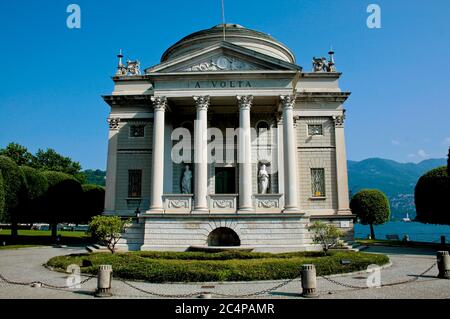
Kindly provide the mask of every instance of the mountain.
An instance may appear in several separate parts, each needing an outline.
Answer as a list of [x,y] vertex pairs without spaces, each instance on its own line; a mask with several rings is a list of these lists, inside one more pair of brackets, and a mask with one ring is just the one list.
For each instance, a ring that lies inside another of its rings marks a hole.
[[417,182],[421,175],[434,168],[446,165],[446,159],[433,159],[425,160],[419,163],[401,163],[391,160],[376,158],[371,158],[358,162],[352,161],[348,161],[349,186],[351,195],[364,188],[372,188],[381,190],[388,196],[391,206],[391,219],[400,219],[406,216],[407,212],[412,219],[416,215],[414,201],[414,189]]
[[[416,216],[414,201],[414,189],[419,177],[428,171],[434,168],[446,165],[447,159],[433,159],[425,160],[419,163],[401,163],[391,160],[376,158],[370,158],[360,161],[348,161],[349,187],[351,196],[363,188],[372,188],[381,190],[387,195],[390,201],[391,209],[391,219],[400,219],[406,216],[407,212],[412,219]],[[101,170],[86,170],[84,172],[87,178],[87,183],[92,184],[105,185],[105,180],[106,172]]]
[[106,172],[98,169],[96,170],[87,170],[83,171],[86,177],[86,183],[89,184],[93,184],[103,186],[105,186]]

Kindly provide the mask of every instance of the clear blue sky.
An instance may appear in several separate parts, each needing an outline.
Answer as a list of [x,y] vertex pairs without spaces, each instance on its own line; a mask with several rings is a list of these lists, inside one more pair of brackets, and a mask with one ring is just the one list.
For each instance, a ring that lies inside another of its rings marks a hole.
[[[220,0],[189,1],[185,0],[147,1],[87,0],[45,0],[39,1],[15,0],[0,2],[0,55],[2,74],[0,81],[0,148],[12,141],[25,145],[33,152],[40,148],[50,147],[81,162],[84,168],[105,168],[106,162],[108,129],[106,122],[109,108],[101,98],[101,94],[109,94],[114,86],[110,78],[115,72],[117,50],[123,48],[127,57],[140,59],[144,68],[156,64],[164,50],[182,37],[197,30],[208,28],[221,22]],[[290,47],[296,55],[298,64],[309,70],[312,56],[325,55],[331,43],[335,50],[338,70],[343,72],[341,88],[354,92],[346,105],[347,110],[346,135],[349,160],[359,160],[371,157],[382,157],[404,162],[445,157],[450,143],[450,108],[448,95],[450,91],[450,0],[421,1],[403,0],[291,0],[254,0],[250,1],[226,0],[226,20],[270,34]],[[82,12],[82,26],[80,30],[71,30],[66,27],[66,7],[71,3],[80,4]],[[382,29],[368,29],[366,25],[366,9],[369,3],[378,3],[382,10]]]

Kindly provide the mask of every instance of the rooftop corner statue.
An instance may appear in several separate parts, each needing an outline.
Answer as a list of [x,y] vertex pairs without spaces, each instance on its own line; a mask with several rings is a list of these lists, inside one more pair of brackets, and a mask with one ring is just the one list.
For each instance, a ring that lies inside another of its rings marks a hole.
[[[163,53],[160,63],[141,71],[139,61],[129,61],[123,65],[120,51],[113,93],[102,97],[110,105],[105,214],[134,217],[138,207],[141,212],[118,246],[130,250],[186,250],[192,247],[229,246],[237,245],[257,251],[281,252],[317,249],[306,227],[318,219],[342,228],[348,241],[353,239],[353,216],[349,208],[346,153],[344,131],[344,103],[351,93],[341,91],[338,81],[341,75],[336,69],[333,49],[329,53],[329,58],[313,58],[312,72],[306,72],[296,63],[294,53],[286,46],[267,34],[234,24],[225,24],[190,34],[173,45]],[[232,231],[240,239],[230,242],[226,233]],[[210,233],[217,235],[214,241],[208,240]]]

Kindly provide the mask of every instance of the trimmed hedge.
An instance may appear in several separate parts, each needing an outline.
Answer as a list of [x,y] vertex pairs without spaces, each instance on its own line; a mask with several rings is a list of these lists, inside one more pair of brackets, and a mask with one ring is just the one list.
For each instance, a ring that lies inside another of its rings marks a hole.
[[378,190],[374,189],[363,189],[353,196],[352,201],[351,199],[350,207],[355,214],[360,218],[360,222],[365,225],[368,224],[375,225],[382,224],[389,220],[390,214],[390,208],[388,199],[384,193]]
[[417,215],[416,219],[423,223],[443,224],[450,225],[450,178],[447,172],[447,167],[443,166],[432,170],[426,173],[419,179],[415,189],[415,202]]
[[23,193],[24,187],[25,182],[23,174],[19,167],[13,160],[8,157],[4,156],[0,156],[0,171],[2,172],[3,180],[3,184],[5,201],[3,213],[0,217],[0,221],[5,222],[10,222],[13,215],[13,210],[16,209],[20,201],[23,197]]
[[0,217],[4,215],[5,211],[5,194],[3,178],[1,170],[0,171]]
[[[54,257],[47,262],[48,266],[64,271],[71,264],[79,264],[83,273],[97,274],[98,266],[102,264],[109,264],[113,266],[114,276],[126,279],[143,280],[151,282],[192,282],[272,280],[295,278],[299,276],[301,265],[308,263],[315,264],[318,276],[364,270],[371,264],[385,265],[390,261],[386,255],[347,251],[334,251],[325,257],[322,252],[304,252],[281,254],[235,252],[208,253],[196,252],[134,252],[110,254],[104,253],[82,254]],[[83,267],[83,261],[90,261],[93,266]],[[340,263],[343,259],[351,261],[347,266]]]
[[86,185],[82,185],[81,211],[81,215],[79,217],[79,222],[83,222],[86,223],[90,221],[92,217],[102,214],[104,210],[105,192],[105,188],[97,185],[88,184],[84,184]]

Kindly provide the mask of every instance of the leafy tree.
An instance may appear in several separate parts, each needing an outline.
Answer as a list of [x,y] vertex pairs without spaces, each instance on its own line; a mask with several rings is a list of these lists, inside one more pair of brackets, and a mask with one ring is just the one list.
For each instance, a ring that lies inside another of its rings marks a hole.
[[33,157],[33,156],[27,149],[27,148],[19,144],[15,143],[9,143],[5,149],[0,149],[0,155],[6,156],[12,159],[16,164],[20,166],[25,165],[30,165],[32,161]]
[[447,176],[450,176],[450,148],[449,146],[448,152],[447,167]]
[[105,244],[111,252],[114,255],[116,245],[121,238],[131,220],[123,220],[117,216],[94,216],[92,220],[89,225],[90,227],[89,232],[93,238],[99,240]]
[[323,251],[325,255],[328,253],[329,249],[338,247],[340,244],[340,238],[343,234],[341,230],[334,225],[330,224],[326,224],[320,221],[316,221],[311,225],[307,229],[313,233],[313,241],[314,243],[322,245]]
[[52,230],[52,237],[55,239],[57,235],[57,224],[64,222],[72,222],[77,220],[79,212],[81,196],[82,192],[81,185],[73,176],[61,172],[49,171],[43,172],[48,182],[48,190],[45,196],[44,203],[43,216],[46,221],[51,224]]
[[419,178],[415,188],[415,201],[417,214],[416,219],[421,222],[425,223],[442,224],[450,225],[450,178],[447,172],[447,167],[443,166],[429,171]]
[[390,216],[390,209],[389,202],[385,194],[379,190],[373,189],[365,189],[360,191],[354,195],[351,201],[350,206],[352,210],[358,217],[363,225],[370,225],[371,234],[371,238],[375,240],[375,235],[373,225],[377,225],[382,224],[388,221]]
[[19,167],[11,158],[4,156],[0,156],[0,171],[2,172],[5,197],[4,212],[0,217],[0,221],[5,222],[11,222],[12,226],[11,232],[12,236],[17,236],[17,221],[15,218],[15,211],[17,208],[21,199],[23,199],[24,194],[23,193],[25,182],[23,174]]
[[81,208],[81,212],[79,221],[80,223],[89,222],[93,216],[100,215],[104,211],[105,191],[103,187],[96,185],[85,184],[87,185],[82,185],[82,192],[83,190],[81,202],[82,207]]
[[5,194],[3,178],[1,171],[0,169],[0,216],[4,216],[3,215],[5,212]]
[[73,161],[68,157],[63,156],[59,154],[53,149],[50,148],[45,151],[41,149],[39,149],[33,158],[32,163],[32,167],[48,171],[54,171],[61,172],[75,176],[77,179],[81,178],[85,178],[81,171],[81,165],[77,162]]
[[[39,221],[40,216],[42,215],[44,197],[48,189],[48,182],[46,176],[40,171],[30,167],[26,166],[21,166],[20,168],[24,176],[25,180],[25,197],[19,204],[17,212],[19,216],[20,221],[34,222]],[[40,213],[41,215],[36,215]]]

